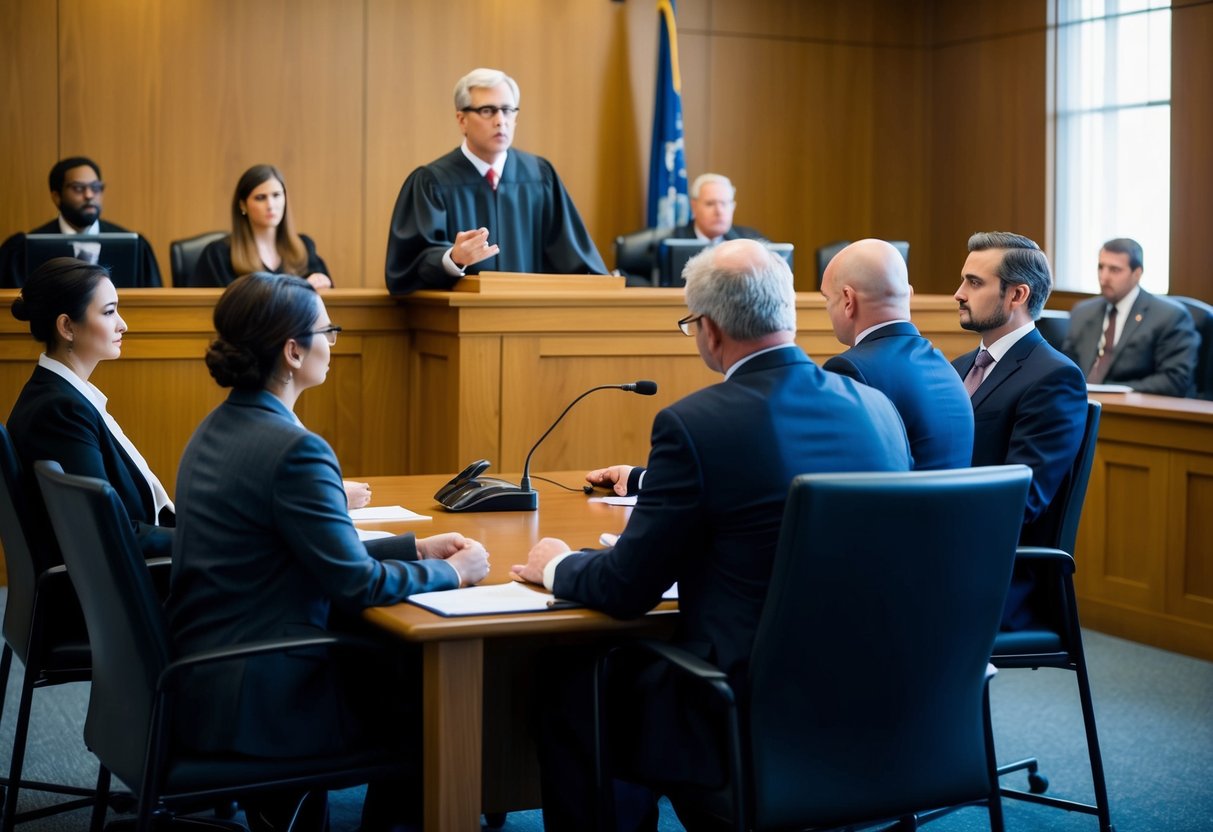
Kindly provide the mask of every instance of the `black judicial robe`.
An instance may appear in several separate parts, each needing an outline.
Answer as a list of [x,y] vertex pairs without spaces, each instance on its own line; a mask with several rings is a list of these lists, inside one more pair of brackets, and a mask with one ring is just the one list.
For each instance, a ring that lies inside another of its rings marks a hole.
[[[25,248],[25,233],[18,233],[10,236],[0,247],[0,288],[21,288],[28,276]],[[159,268],[153,249],[144,237],[139,235],[138,274],[136,281],[127,280],[118,275],[113,281],[118,288],[157,288],[163,285]],[[57,218],[29,232],[36,234],[57,234],[62,232]],[[103,233],[129,233],[128,229],[100,219],[99,231]],[[63,256],[72,256],[72,251],[68,248]],[[87,243],[87,235],[83,241]]]
[[468,267],[467,274],[491,271],[564,274],[607,273],[604,263],[574,205],[552,165],[543,158],[511,148],[496,192],[463,154],[459,147],[446,155],[413,171],[402,186],[392,217],[386,257],[386,286],[392,294],[404,295],[420,289],[451,289],[460,278],[447,273],[442,264],[443,255],[453,244],[457,232],[485,227],[489,229],[489,243],[501,246],[499,254]]

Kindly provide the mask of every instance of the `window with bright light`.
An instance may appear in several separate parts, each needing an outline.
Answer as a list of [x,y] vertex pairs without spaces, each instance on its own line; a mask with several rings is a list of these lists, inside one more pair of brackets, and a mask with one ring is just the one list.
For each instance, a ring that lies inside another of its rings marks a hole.
[[1133,237],[1143,246],[1143,287],[1152,292],[1166,293],[1169,282],[1171,15],[1169,0],[1057,0],[1054,271],[1057,289],[1097,293],[1097,256],[1102,243],[1116,237]]

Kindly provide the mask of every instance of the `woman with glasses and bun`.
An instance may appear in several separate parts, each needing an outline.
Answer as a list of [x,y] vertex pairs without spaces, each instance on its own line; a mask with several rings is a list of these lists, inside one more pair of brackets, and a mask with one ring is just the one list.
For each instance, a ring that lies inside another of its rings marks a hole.
[[[292,410],[301,393],[324,382],[337,332],[315,287],[298,277],[255,272],[237,279],[226,290],[213,311],[217,337],[206,353],[206,364],[215,381],[232,392],[197,428],[182,457],[177,484],[179,510],[168,618],[177,648],[187,653],[263,639],[325,634],[333,617],[353,627],[362,608],[399,603],[411,594],[474,585],[488,574],[488,556],[482,544],[453,532],[415,540],[412,534],[362,542],[350,520],[337,459],[327,442],[301,425]],[[273,758],[327,755],[372,744],[400,749],[405,758],[418,757],[419,708],[408,708],[420,675],[417,654],[403,654],[398,645],[381,657],[356,656],[348,664],[324,651],[296,651],[200,669],[191,679],[176,734],[190,748]],[[369,831],[420,818],[420,776],[405,784],[368,790],[362,828]],[[245,804],[252,829],[283,828],[302,800],[309,817],[322,829],[324,799],[291,794]],[[406,800],[398,813],[386,806],[388,792]]]
[[[145,556],[168,556],[172,548],[174,506],[162,484],[108,410],[108,398],[88,380],[100,362],[119,358],[127,326],[118,311],[118,294],[105,267],[68,257],[54,258],[39,266],[29,277],[10,309],[16,320],[28,322],[31,334],[45,346],[31,377],[19,395],[6,424],[21,462],[27,494],[38,495],[32,465],[42,459],[58,461],[67,473],[105,480],[115,489],[125,507]],[[35,507],[31,523],[34,546],[46,553],[58,552],[40,497],[29,502]]]
[[272,165],[258,164],[246,170],[237,183],[231,206],[232,234],[228,237],[211,243],[203,251],[189,285],[193,287],[220,287],[229,285],[240,275],[256,272],[292,274],[301,276],[318,289],[333,287],[326,264],[318,255],[312,239],[295,231],[289,207],[284,179],[280,171]]

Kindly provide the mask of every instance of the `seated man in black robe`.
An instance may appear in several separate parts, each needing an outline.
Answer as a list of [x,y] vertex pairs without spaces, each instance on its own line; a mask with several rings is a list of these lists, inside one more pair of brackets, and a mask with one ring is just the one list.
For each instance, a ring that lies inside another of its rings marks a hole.
[[[105,187],[98,164],[85,157],[69,157],[56,163],[50,171],[49,182],[51,199],[60,212],[57,218],[28,232],[34,234],[73,234],[81,236],[81,241],[65,248],[64,255],[95,263],[102,247],[96,242],[89,242],[87,237],[98,233],[127,232],[123,227],[100,219]],[[17,233],[6,239],[0,247],[0,288],[18,288],[23,286],[30,269],[27,263],[25,233]],[[137,273],[133,275],[113,274],[114,285],[123,288],[161,287],[162,282],[158,264],[150,244],[140,235],[136,260]]]
[[551,164],[546,159],[511,148],[521,94],[516,81],[498,70],[479,68],[460,79],[455,88],[456,119],[466,139],[461,146],[442,157],[413,171],[404,183],[393,212],[386,257],[386,286],[392,294],[407,294],[420,289],[451,289],[464,275],[490,271],[567,274],[604,273],[608,272],[577,210]]

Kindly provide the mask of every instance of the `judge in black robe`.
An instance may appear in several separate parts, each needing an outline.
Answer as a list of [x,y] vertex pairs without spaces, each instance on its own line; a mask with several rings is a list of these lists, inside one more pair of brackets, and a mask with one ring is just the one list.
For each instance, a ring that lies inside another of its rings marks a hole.
[[[29,273],[26,255],[26,235],[20,232],[9,236],[0,247],[0,288],[22,288]],[[159,268],[153,249],[141,234],[138,239],[137,267],[139,273],[133,277],[120,274],[111,275],[112,281],[117,288],[158,288],[163,285]],[[32,230],[31,234],[61,234],[62,230],[58,218]],[[127,228],[99,219],[99,233],[130,233]],[[65,246],[64,256],[76,256],[70,246]],[[81,242],[89,242],[89,235],[81,235]]]
[[496,191],[467,158],[460,147],[440,158],[413,171],[403,184],[394,209],[387,248],[386,285],[391,294],[404,295],[420,289],[451,289],[463,275],[448,274],[443,264],[443,254],[453,246],[457,232],[484,227],[489,230],[489,242],[500,246],[497,254],[465,268],[465,275],[488,271],[565,274],[608,273],[604,264],[575,206],[550,162],[543,158],[510,148]]

